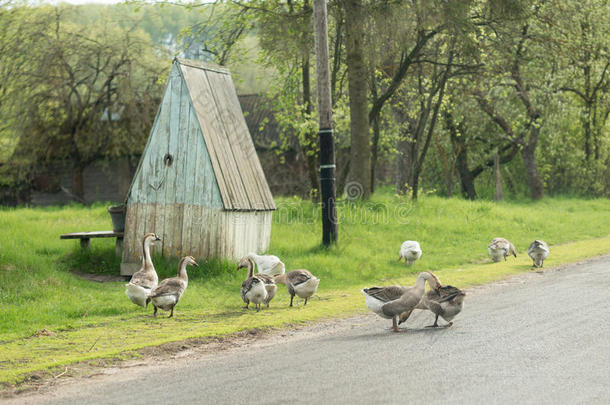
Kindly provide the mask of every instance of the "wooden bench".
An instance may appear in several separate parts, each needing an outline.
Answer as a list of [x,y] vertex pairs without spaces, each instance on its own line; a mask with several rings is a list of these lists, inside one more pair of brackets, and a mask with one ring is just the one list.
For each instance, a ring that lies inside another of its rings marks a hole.
[[79,232],[63,234],[60,237],[60,239],[80,239],[81,248],[85,249],[90,247],[90,238],[106,238],[113,237],[117,238],[115,248],[116,254],[120,256],[122,249],[124,232],[106,231],[98,231],[96,232]]

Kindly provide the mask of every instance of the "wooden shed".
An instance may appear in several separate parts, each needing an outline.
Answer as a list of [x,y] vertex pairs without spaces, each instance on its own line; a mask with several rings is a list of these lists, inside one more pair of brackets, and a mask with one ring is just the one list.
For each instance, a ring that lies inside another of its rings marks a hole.
[[126,219],[121,274],[130,275],[139,269],[142,255],[140,241],[145,232],[156,232],[163,241],[155,249],[168,256],[192,255],[197,258],[218,257],[236,259],[252,251],[261,252],[267,249],[270,237],[272,215],[275,205],[246,124],[230,74],[226,69],[191,60],[175,59],[168,78],[163,99],[126,199]]

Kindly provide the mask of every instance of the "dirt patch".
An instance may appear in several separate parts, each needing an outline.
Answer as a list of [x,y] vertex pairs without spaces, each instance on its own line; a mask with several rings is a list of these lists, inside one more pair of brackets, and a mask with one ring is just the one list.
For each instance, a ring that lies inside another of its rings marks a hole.
[[35,332],[32,336],[34,337],[47,336],[56,336],[56,333],[45,328],[41,329],[43,330],[39,330]]
[[101,282],[99,283],[110,282],[115,282],[126,281],[130,279],[130,276],[121,276],[113,275],[97,274],[85,273],[74,270],[69,271],[77,277],[88,281]]

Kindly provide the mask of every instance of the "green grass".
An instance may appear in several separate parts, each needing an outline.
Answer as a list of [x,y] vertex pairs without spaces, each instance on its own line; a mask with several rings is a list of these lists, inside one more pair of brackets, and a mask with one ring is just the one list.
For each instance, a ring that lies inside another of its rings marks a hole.
[[[143,347],[192,338],[218,336],[252,328],[273,328],[320,319],[344,316],[365,310],[359,289],[370,284],[412,283],[417,272],[433,270],[443,282],[462,287],[497,280],[512,274],[530,270],[531,263],[526,253],[527,245],[536,238],[544,239],[552,246],[545,268],[610,252],[610,203],[606,200],[588,200],[568,198],[548,198],[538,202],[525,201],[496,203],[481,201],[474,202],[428,196],[415,203],[386,192],[377,193],[369,202],[339,203],[339,245],[329,249],[322,248],[318,208],[309,202],[290,198],[277,199],[278,210],[274,217],[270,252],[281,257],[289,269],[306,268],[321,278],[319,297],[305,307],[288,308],[289,297],[282,285],[269,310],[258,313],[242,310],[239,289],[245,272],[235,272],[235,263],[223,261],[200,262],[200,268],[191,269],[189,286],[172,319],[151,317],[152,309],[145,310],[130,303],[124,293],[123,282],[100,283],[82,280],[69,271],[117,274],[120,260],[114,256],[114,240],[93,239],[91,251],[82,252],[77,241],[60,240],[59,235],[66,232],[109,229],[111,225],[105,206],[2,209],[0,215],[0,383],[18,383],[29,373],[90,359],[130,356]],[[495,264],[488,262],[486,246],[496,236],[506,237],[514,243],[519,254],[518,258]],[[397,261],[400,243],[408,239],[419,240],[424,253],[420,261],[409,269]],[[175,276],[177,259],[154,259],[160,278]]]

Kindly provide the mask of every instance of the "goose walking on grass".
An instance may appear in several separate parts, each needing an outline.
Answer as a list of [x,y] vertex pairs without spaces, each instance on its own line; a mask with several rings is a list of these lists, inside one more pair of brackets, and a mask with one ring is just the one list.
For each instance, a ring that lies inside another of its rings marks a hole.
[[420,245],[417,241],[406,241],[402,243],[400,250],[398,262],[404,259],[406,265],[411,265],[422,256],[422,251]]
[[146,233],[142,239],[143,256],[142,261],[142,266],[139,271],[133,274],[128,284],[126,284],[126,294],[131,301],[135,304],[145,308],[150,301],[150,293],[158,285],[158,277],[151,259],[150,250],[150,246],[156,242],[162,240],[154,233]]
[[[427,327],[438,327],[438,320],[439,316],[448,322],[447,327],[454,325],[452,319],[461,312],[463,305],[463,301],[466,294],[458,288],[448,285],[442,285],[438,277],[431,273],[433,278],[428,281],[430,288],[423,296],[422,299],[415,309],[428,309],[436,315],[434,324]],[[399,319],[399,325],[405,321],[411,313],[402,313]]]
[[255,300],[251,300],[249,297],[256,294],[256,292],[259,288],[258,283],[253,282],[252,278],[256,278],[261,281],[266,291],[266,296],[262,301],[262,303],[266,304],[267,308],[269,307],[269,302],[276,296],[277,286],[272,276],[261,273],[254,275],[254,261],[248,257],[244,257],[239,262],[236,270],[238,271],[243,268],[247,268],[248,272],[246,280],[242,283],[241,292],[242,299],[246,305],[244,308],[248,309],[250,301],[256,304],[259,311],[260,307]]
[[265,274],[269,275],[284,274],[285,272],[285,266],[283,262],[276,256],[272,255],[258,255],[254,253],[250,253],[241,260],[248,258],[254,261],[257,267],[259,274]]
[[397,324],[398,318],[402,313],[405,321],[420,302],[424,294],[426,281],[432,286],[431,282],[434,278],[433,274],[429,272],[423,272],[418,275],[414,286],[410,287],[406,287],[395,285],[390,286],[365,288],[361,291],[365,294],[365,304],[371,311],[384,318],[393,320],[392,328],[394,332],[399,332]]
[[169,318],[173,317],[174,308],[178,303],[188,285],[188,278],[186,269],[187,265],[198,267],[198,265],[192,256],[186,256],[181,259],[179,263],[179,268],[177,277],[165,279],[151,292],[150,296],[154,309],[153,317],[156,317],[158,308],[160,308],[165,311],[171,311]]
[[317,290],[320,280],[309,272],[308,270],[302,269],[294,270],[284,274],[274,276],[275,282],[286,285],[291,296],[290,307],[293,307],[293,301],[295,294],[301,298],[305,299],[304,305],[306,305],[309,298],[314,295]]
[[488,252],[494,262],[499,262],[503,257],[506,262],[506,258],[509,254],[514,255],[515,259],[517,257],[515,247],[511,242],[506,239],[502,238],[494,238],[488,246]]
[[533,261],[533,267],[537,267],[539,268],[543,267],[543,263],[549,254],[550,251],[547,243],[542,240],[536,240],[531,243],[528,249],[528,254]]

